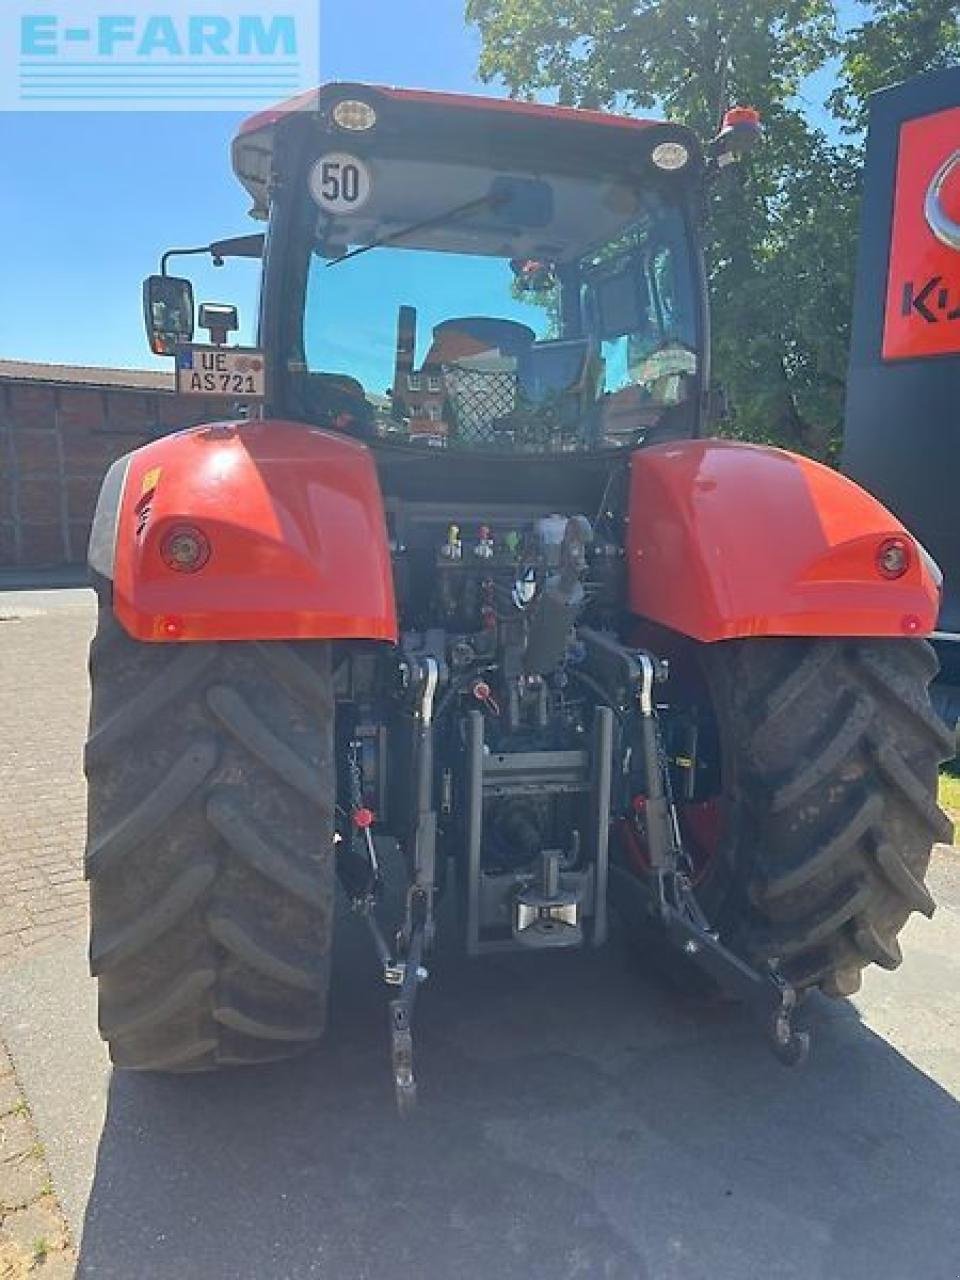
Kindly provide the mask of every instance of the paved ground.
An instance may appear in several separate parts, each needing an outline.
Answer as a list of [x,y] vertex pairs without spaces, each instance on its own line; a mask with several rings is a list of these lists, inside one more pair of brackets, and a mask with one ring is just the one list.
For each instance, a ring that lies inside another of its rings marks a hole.
[[[86,890],[79,874],[83,836],[83,791],[79,757],[88,702],[82,676],[83,653],[92,628],[92,596],[85,590],[55,588],[77,582],[77,575],[51,575],[43,590],[0,591],[0,835],[0,977],[27,957],[54,952],[68,935],[79,936],[85,918]],[[0,1041],[0,1280],[36,1275],[52,1280],[74,1274],[74,1256],[54,1190],[45,1151],[11,1061]]]
[[62,1212],[53,1192],[53,1186],[43,1150],[23,1093],[6,1050],[0,1044],[0,1280],[16,1280],[33,1275],[44,1280],[65,1280],[74,1274],[75,1256],[71,1248]]
[[[695,1007],[662,990],[617,944],[597,955],[506,957],[471,965],[449,956],[426,985],[419,1011],[421,1110],[410,1124],[396,1120],[387,1083],[384,1000],[363,941],[344,919],[338,942],[331,1035],[325,1048],[296,1063],[228,1077],[172,1079],[111,1075],[95,1032],[94,996],[70,902],[56,942],[42,932],[42,891],[12,904],[24,913],[0,985],[0,1024],[36,1120],[56,1187],[79,1245],[81,1277],[147,1280],[199,1276],[283,1280],[450,1280],[559,1280],[958,1280],[960,1268],[960,870],[953,850],[936,857],[931,880],[942,905],[932,923],[915,918],[905,939],[906,964],[894,975],[873,971],[855,1002],[812,1001],[815,1054],[799,1073],[777,1067],[737,1009]],[[0,628],[5,739],[34,771],[22,787],[0,793],[4,849],[25,866],[24,840],[52,856],[40,873],[47,893],[70,894],[56,867],[77,873],[79,844],[78,766],[89,606],[79,599]],[[12,653],[25,678],[9,677]],[[18,712],[9,712],[10,688],[20,697]]]
[[0,592],[0,856],[0,968],[27,953],[57,943],[67,925],[84,920],[87,893],[79,872],[84,830],[84,798],[81,757],[88,703],[84,663],[93,624],[92,593],[86,590]]

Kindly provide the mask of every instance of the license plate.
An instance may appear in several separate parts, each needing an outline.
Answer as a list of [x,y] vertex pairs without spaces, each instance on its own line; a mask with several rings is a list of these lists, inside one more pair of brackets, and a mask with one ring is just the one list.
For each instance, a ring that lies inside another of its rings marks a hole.
[[178,393],[186,395],[210,396],[251,399],[263,398],[265,394],[265,358],[263,352],[255,349],[193,346],[178,349],[176,357],[176,383]]

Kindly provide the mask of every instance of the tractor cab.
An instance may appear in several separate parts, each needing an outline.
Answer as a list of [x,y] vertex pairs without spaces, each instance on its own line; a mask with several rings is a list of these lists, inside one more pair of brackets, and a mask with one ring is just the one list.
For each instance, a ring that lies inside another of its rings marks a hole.
[[[702,424],[707,378],[705,291],[696,224],[705,164],[697,139],[683,127],[561,108],[352,85],[331,85],[246,123],[234,145],[234,167],[254,200],[253,215],[271,221],[261,312],[261,340],[269,377],[268,412],[326,426],[390,447],[507,455],[583,454],[697,435]],[[185,341],[182,321],[168,343],[153,349],[173,352]],[[185,282],[167,280],[162,291],[180,301]]]
[[582,113],[512,104],[496,112],[481,100],[330,85],[303,110],[265,124],[252,121],[234,149],[238,172],[261,208],[267,196],[251,171],[255,151],[268,137],[287,180],[278,185],[271,216],[281,228],[278,265],[267,261],[265,311],[284,353],[281,398],[304,417],[408,447],[515,454],[554,454],[637,445],[650,434],[690,436],[698,429],[704,370],[703,286],[691,221],[701,166],[696,142],[681,129],[623,120],[618,127],[580,119]]

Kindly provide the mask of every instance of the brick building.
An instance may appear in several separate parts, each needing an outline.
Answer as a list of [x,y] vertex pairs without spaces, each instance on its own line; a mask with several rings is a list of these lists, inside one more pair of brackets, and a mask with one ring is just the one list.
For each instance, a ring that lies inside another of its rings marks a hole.
[[0,360],[0,568],[62,566],[84,562],[91,521],[102,477],[113,460],[153,438],[203,421],[232,416],[232,404],[226,401],[178,396],[173,390],[173,372],[70,367]]

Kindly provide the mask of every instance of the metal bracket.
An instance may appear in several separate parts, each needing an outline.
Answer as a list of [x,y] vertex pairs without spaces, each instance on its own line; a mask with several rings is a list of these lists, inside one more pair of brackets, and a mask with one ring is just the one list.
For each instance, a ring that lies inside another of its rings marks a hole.
[[402,974],[399,986],[399,995],[389,1003],[388,1017],[391,1045],[391,1058],[397,1107],[402,1116],[410,1113],[416,1102],[417,1088],[414,1070],[413,1043],[413,1018],[416,996],[419,984],[427,975],[421,964],[423,948],[423,928],[419,925],[414,931],[409,952],[405,962],[394,967],[389,977],[385,967],[385,978],[389,982]]
[[416,1105],[417,1089],[413,1066],[413,1050],[411,1012],[401,999],[394,999],[389,1006],[389,1022],[391,1041],[391,1057],[398,1111],[402,1116],[410,1113]]
[[439,678],[439,665],[437,659],[432,656],[427,656],[422,661],[423,665],[422,670],[423,675],[420,705],[420,715],[422,724],[428,726],[432,723],[433,717],[434,701]]
[[374,816],[364,805],[359,757],[360,743],[355,738],[349,742],[347,764],[349,786],[348,813],[341,809],[345,817],[347,830],[336,836],[338,852],[337,874],[355,912],[365,914],[378,899],[381,887],[381,872],[371,826]]
[[428,969],[423,965],[424,935],[422,922],[414,928],[409,949],[404,959],[397,958],[391,952],[373,910],[373,902],[368,902],[362,910],[380,963],[385,984],[399,991],[389,1003],[388,1014],[392,1070],[398,1110],[403,1116],[411,1111],[416,1102],[416,1084],[413,1059],[413,1015],[418,986],[429,977]]
[[[642,652],[623,653],[622,662],[632,661],[638,677],[634,682],[648,786],[646,813],[655,910],[668,941],[714,981],[749,1007],[762,1020],[770,1049],[783,1064],[796,1065],[805,1059],[810,1049],[810,1033],[793,1028],[793,1015],[797,1005],[797,994],[772,961],[763,971],[752,967],[725,946],[703,912],[683,869],[687,862],[653,695],[659,671],[653,657]],[[649,888],[621,868],[609,869],[620,891],[649,893]],[[615,660],[614,645],[608,638],[594,634],[587,641],[610,662]]]
[[397,933],[396,954],[389,946],[374,912],[381,875],[370,827],[363,828],[364,845],[371,883],[370,890],[352,897],[353,909],[364,917],[380,964],[385,984],[398,992],[389,1002],[388,1013],[392,1071],[399,1114],[407,1115],[415,1105],[417,1092],[413,1048],[413,1016],[418,986],[429,977],[422,960],[432,938],[436,827],[436,814],[432,806],[432,724],[435,698],[440,676],[439,662],[431,655],[417,661],[412,674],[417,681],[417,811],[404,919]]
[[684,876],[669,872],[659,876],[660,912],[668,940],[721,987],[743,1002],[763,1024],[769,1048],[784,1065],[798,1065],[808,1057],[811,1041],[809,1032],[797,1030],[793,1025],[793,1016],[797,1006],[797,993],[779,972],[773,961],[763,970],[750,966],[721,943],[716,932],[711,930],[693,895],[691,887]]

